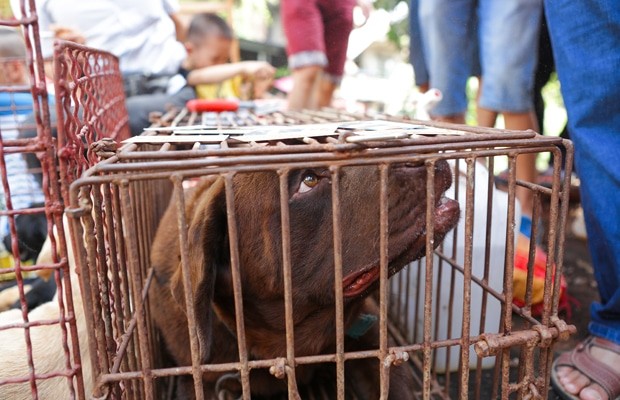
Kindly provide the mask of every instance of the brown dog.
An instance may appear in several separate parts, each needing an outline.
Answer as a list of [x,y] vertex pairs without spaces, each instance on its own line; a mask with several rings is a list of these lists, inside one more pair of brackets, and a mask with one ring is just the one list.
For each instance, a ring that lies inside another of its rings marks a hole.
[[[278,175],[268,172],[235,174],[233,181],[246,338],[250,359],[268,359],[286,356],[281,219]],[[332,178],[328,168],[292,170],[288,177],[290,225],[290,247],[294,311],[295,356],[335,353],[334,247],[332,209]],[[234,302],[230,262],[224,178],[206,180],[186,196],[186,215],[188,224],[189,262],[197,327],[202,363],[238,362]],[[371,312],[364,298],[378,286],[380,251],[380,188],[378,166],[356,166],[342,168],[340,184],[341,225],[345,331],[353,325],[361,314]],[[152,249],[151,262],[156,274],[149,294],[152,315],[165,343],[167,351],[177,365],[192,365],[183,289],[175,198],[160,223]],[[394,274],[408,263],[424,254],[426,237],[426,168],[422,166],[400,164],[390,167],[388,183],[389,275]],[[459,217],[458,202],[441,197],[453,180],[448,164],[444,161],[436,163],[434,186],[436,196],[434,244],[439,244],[447,232],[455,226]],[[251,371],[252,396],[270,396],[286,390],[286,380],[278,380],[261,369]],[[367,375],[376,381],[368,382],[369,390],[378,390],[379,367],[377,360],[346,363],[346,378]],[[378,330],[376,324],[357,339],[345,338],[347,350],[378,349]],[[390,380],[390,398],[408,398],[404,373],[394,366]],[[297,366],[295,372],[299,386],[312,381],[317,367]],[[215,382],[222,374],[206,373],[203,379],[211,396]],[[365,398],[378,398],[377,393],[367,392]]]

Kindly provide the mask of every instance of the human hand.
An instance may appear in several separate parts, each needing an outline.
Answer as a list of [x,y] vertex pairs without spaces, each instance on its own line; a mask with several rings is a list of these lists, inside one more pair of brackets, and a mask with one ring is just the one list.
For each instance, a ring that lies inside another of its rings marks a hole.
[[78,31],[72,28],[64,26],[56,26],[51,27],[55,38],[69,41],[77,43],[82,45],[86,44],[86,40],[84,36]]
[[276,69],[268,63],[263,61],[245,61],[243,67],[244,75],[251,79],[256,80],[270,80],[274,77]]
[[261,99],[266,98],[272,86],[273,82],[272,78],[267,79],[258,79],[253,81],[251,89],[252,91],[251,95],[253,99]]

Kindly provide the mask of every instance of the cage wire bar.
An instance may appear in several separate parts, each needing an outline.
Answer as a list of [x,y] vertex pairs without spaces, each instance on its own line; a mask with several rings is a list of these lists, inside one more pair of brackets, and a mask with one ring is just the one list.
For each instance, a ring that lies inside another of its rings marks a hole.
[[[74,246],[81,269],[87,318],[93,320],[88,330],[96,396],[131,399],[175,398],[183,382],[191,382],[190,394],[205,399],[203,389],[214,390],[214,382],[202,378],[215,372],[222,381],[236,381],[239,387],[235,395],[250,399],[252,387],[250,372],[263,369],[286,382],[282,398],[361,398],[347,379],[346,361],[377,360],[377,386],[384,399],[390,387],[390,370],[409,367],[415,371],[410,386],[412,398],[545,398],[555,341],[567,339],[576,329],[559,318],[558,307],[570,174],[561,179],[559,163],[555,163],[552,188],[515,180],[516,159],[520,154],[550,152],[559,160],[565,147],[568,169],[572,163],[571,142],[533,133],[390,119],[399,124],[411,124],[411,131],[385,129],[380,140],[368,117],[328,110],[298,113],[279,111],[266,115],[246,114],[253,125],[270,125],[276,120],[292,124],[337,122],[337,129],[316,126],[291,138],[229,136],[224,142],[211,136],[183,134],[182,126],[195,126],[212,117],[180,110],[161,116],[152,131],[129,141],[119,151],[89,169],[71,185],[69,214],[74,244],[88,238],[84,244]],[[320,167],[328,169],[332,184],[334,280],[343,281],[341,224],[349,211],[341,210],[339,186],[342,170],[356,166],[375,166],[380,180],[380,270],[378,300],[379,341],[375,348],[345,351],[342,286],[335,284],[335,349],[324,354],[296,355],[293,299],[288,174],[298,169]],[[247,346],[239,241],[234,176],[265,170],[278,176],[281,213],[283,299],[286,329],[281,356],[270,359],[255,358]],[[224,363],[201,363],[195,313],[189,296],[195,289],[187,271],[189,245],[186,190],[201,178],[224,181],[235,312],[238,358]],[[460,199],[462,221],[434,252],[432,236],[426,237],[426,255],[387,281],[387,186],[390,166],[403,163],[424,164],[427,176],[426,225],[430,231],[434,223],[431,206],[436,201],[433,182],[435,164],[448,160],[455,179],[449,197]],[[186,300],[189,337],[177,339],[186,342],[191,351],[191,363],[173,366],[162,352],[165,345],[153,322],[148,289],[155,279],[150,260],[155,232],[170,199],[175,199]],[[533,216],[549,216],[545,233],[534,227],[533,237],[542,232],[549,253],[544,282],[544,305],[540,315],[532,314],[534,261],[531,247],[524,306],[515,306],[513,286],[515,224],[519,211],[515,195],[517,185],[533,191],[538,201],[548,203],[548,211],[537,206]],[[335,367],[334,380],[301,387],[295,376],[298,368],[321,363]],[[507,193],[499,196],[491,173],[486,172],[499,156],[508,158],[509,174]],[[497,232],[503,232],[499,259],[491,253]],[[225,135],[230,118],[217,131]],[[505,207],[503,213],[494,213],[499,206]],[[482,257],[476,246],[482,243]],[[230,116],[238,127],[239,118]]]
[[[52,395],[61,398],[85,398],[83,372],[91,366],[81,358],[80,346],[84,347],[89,344],[78,336],[79,319],[83,316],[81,301],[74,304],[74,296],[79,294],[78,281],[72,279],[74,265],[68,265],[72,258],[67,247],[63,217],[69,185],[83,171],[99,161],[94,152],[114,151],[114,142],[129,137],[122,82],[117,58],[108,53],[67,42],[56,42],[53,64],[42,56],[40,29],[34,0],[20,0],[15,18],[0,19],[0,28],[14,29],[23,35],[27,55],[24,61],[30,82],[20,86],[2,86],[0,90],[11,95],[29,93],[31,97],[31,113],[11,105],[11,114],[31,114],[23,118],[15,118],[11,126],[0,125],[0,168],[5,209],[0,210],[0,216],[7,219],[11,240],[11,253],[19,255],[24,246],[15,221],[21,216],[45,214],[48,240],[52,243],[47,254],[30,264],[15,256],[3,254],[3,266],[0,270],[0,289],[13,285],[17,289],[19,309],[0,313],[0,342],[11,349],[10,355],[4,352],[0,377],[0,398],[48,398]],[[14,208],[11,200],[13,185],[7,177],[7,158],[16,155],[26,159],[29,173],[37,177],[45,198],[44,204],[23,208]],[[58,295],[46,305],[51,314],[29,309],[25,297],[31,279],[55,280]],[[55,345],[53,357],[46,357],[45,349]],[[11,370],[6,363],[14,363],[19,368]],[[100,140],[107,137],[111,139],[103,145]],[[99,148],[90,148],[96,142]]]
[[[0,21],[0,25],[17,29],[21,28],[24,38],[27,57],[25,61],[30,80],[29,87],[20,89],[31,93],[34,123],[29,129],[34,129],[35,137],[11,140],[6,140],[2,137],[0,151],[2,163],[2,176],[6,209],[2,214],[8,217],[11,237],[11,246],[12,254],[20,254],[20,249],[15,220],[16,216],[30,213],[45,212],[47,220],[47,232],[52,241],[52,259],[44,265],[23,266],[19,257],[12,256],[12,267],[1,270],[0,274],[13,274],[19,291],[19,298],[21,305],[21,320],[0,327],[0,332],[5,340],[12,336],[18,341],[13,346],[20,346],[24,342],[24,353],[20,356],[27,361],[27,367],[14,376],[3,376],[0,380],[0,386],[10,390],[18,385],[23,393],[30,392],[33,398],[39,398],[39,385],[43,382],[60,378],[65,379],[70,395],[75,396],[74,383],[80,391],[82,386],[76,325],[73,316],[73,303],[70,295],[65,298],[58,297],[58,314],[45,320],[30,320],[25,300],[24,281],[27,272],[46,271],[52,274],[58,288],[70,294],[71,288],[67,267],[66,245],[62,227],[63,204],[61,199],[59,182],[56,167],[56,149],[51,132],[49,105],[36,13],[28,11],[34,10],[34,0],[28,3],[29,9],[24,0],[20,3],[22,19]],[[10,154],[36,154],[41,163],[42,189],[45,195],[45,208],[35,209],[12,210],[11,189],[8,184],[5,158]],[[64,361],[55,369],[42,371],[32,354],[33,330],[54,326],[58,327],[57,335],[63,335],[63,348],[57,350],[62,353]],[[19,87],[2,88],[3,91],[20,90]],[[54,226],[58,227],[58,235],[54,237]]]
[[[83,171],[98,161],[96,152],[115,151],[114,143],[126,139],[130,136],[122,76],[120,72],[118,58],[110,53],[67,41],[57,40],[54,44],[54,69],[55,75],[54,86],[57,94],[56,113],[58,117],[58,141],[61,177],[61,181],[69,183],[79,177]],[[94,148],[90,146],[97,142],[102,148]],[[102,143],[98,141],[103,138],[108,138]]]

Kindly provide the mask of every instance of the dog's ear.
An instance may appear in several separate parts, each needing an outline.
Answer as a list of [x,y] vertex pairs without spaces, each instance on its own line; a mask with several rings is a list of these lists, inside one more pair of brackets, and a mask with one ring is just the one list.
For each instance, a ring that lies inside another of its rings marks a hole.
[[[194,310],[201,362],[209,361],[212,344],[212,336],[213,314],[211,303],[213,296],[217,267],[220,263],[225,262],[224,258],[228,253],[226,236],[227,230],[224,184],[221,179],[205,188],[199,188],[194,197],[189,202],[187,209],[188,227],[188,251],[189,276],[192,287],[191,302]],[[185,300],[185,293],[183,281],[182,264],[180,263],[171,280],[171,287],[173,298],[187,311]]]

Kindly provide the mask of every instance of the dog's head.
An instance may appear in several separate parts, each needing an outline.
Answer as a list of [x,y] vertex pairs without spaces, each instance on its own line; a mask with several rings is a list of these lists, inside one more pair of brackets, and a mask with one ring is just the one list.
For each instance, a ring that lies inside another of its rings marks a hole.
[[[221,178],[198,189],[188,203],[189,273],[194,290],[191,296],[196,316],[203,359],[208,359],[213,313],[211,303],[220,317],[234,333],[234,304],[231,260],[238,261],[244,305],[244,318],[247,330],[284,332],[284,260],[289,259],[291,264],[295,325],[309,323],[323,309],[333,314],[335,298],[334,290],[335,236],[339,242],[343,273],[342,288],[347,304],[354,303],[369,293],[378,284],[381,248],[381,207],[387,212],[387,256],[390,276],[408,263],[424,254],[426,241],[427,195],[429,186],[434,190],[435,200],[430,215],[434,222],[433,240],[436,246],[459,219],[459,204],[442,196],[453,180],[447,162],[441,161],[434,166],[434,179],[428,182],[426,167],[422,165],[399,164],[387,168],[383,194],[379,166],[344,166],[336,176],[329,168],[311,168],[294,170],[283,176],[273,172],[238,173],[228,182],[230,196],[227,200],[225,179]],[[180,266],[172,278],[172,289],[175,299],[184,302],[183,277]],[[340,206],[340,226],[334,225],[334,206]],[[231,245],[230,221],[234,223],[237,241]],[[288,215],[289,224],[283,227],[282,220]],[[227,213],[227,204],[234,209],[234,213]],[[281,204],[288,209],[283,214]]]

